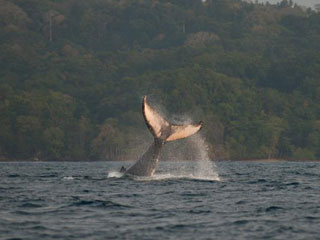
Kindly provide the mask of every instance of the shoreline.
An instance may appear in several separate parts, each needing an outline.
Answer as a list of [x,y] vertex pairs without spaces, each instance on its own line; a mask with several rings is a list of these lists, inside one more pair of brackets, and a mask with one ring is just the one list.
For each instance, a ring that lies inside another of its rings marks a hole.
[[[269,159],[231,159],[213,160],[211,161],[218,162],[255,162],[268,163],[289,162],[320,162],[320,159],[314,160],[304,160],[284,159],[280,159],[273,158]],[[30,159],[6,159],[2,158],[1,160],[0,158],[0,162],[50,162],[125,162],[130,160],[44,160],[36,159],[38,160]],[[193,161],[191,160],[181,160],[184,161]],[[166,162],[172,160],[165,160]],[[131,160],[134,161],[136,160]]]
[[219,160],[219,162],[222,161],[227,161],[232,162],[230,161],[239,162],[263,162],[268,163],[285,162],[320,162],[320,159],[314,160],[303,160],[287,159],[234,159],[230,160]]

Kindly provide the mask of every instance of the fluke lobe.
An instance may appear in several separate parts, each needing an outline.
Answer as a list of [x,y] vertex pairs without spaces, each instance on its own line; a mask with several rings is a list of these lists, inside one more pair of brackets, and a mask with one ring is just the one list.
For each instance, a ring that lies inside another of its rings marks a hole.
[[139,176],[151,176],[153,175],[158,164],[160,154],[161,150],[165,143],[176,140],[186,138],[194,134],[199,131],[202,127],[203,123],[201,122],[195,124],[177,125],[171,124],[146,102],[148,97],[144,96],[142,104],[142,110],[145,122],[148,128],[151,132],[154,137],[154,142],[136,163],[135,162],[127,171],[123,166],[120,171],[126,174],[134,175]]

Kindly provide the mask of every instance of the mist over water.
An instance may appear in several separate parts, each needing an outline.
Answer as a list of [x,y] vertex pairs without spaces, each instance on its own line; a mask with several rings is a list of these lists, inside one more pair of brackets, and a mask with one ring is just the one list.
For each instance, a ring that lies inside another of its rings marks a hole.
[[198,134],[190,138],[191,142],[195,147],[196,155],[195,153],[196,159],[195,158],[196,164],[196,169],[194,175],[194,176],[199,178],[202,179],[214,180],[218,181],[220,180],[217,168],[214,162],[209,159],[208,150],[209,149],[203,137],[199,134]]
[[[162,162],[168,160],[176,162],[171,166],[176,166],[166,170],[168,172],[162,172],[161,170],[157,169],[154,175],[150,179],[180,178],[190,178],[207,180],[218,181],[220,180],[218,170],[214,162],[210,160],[208,153],[208,146],[206,142],[204,137],[199,133],[198,133],[184,140],[180,140],[173,142],[169,142],[165,145],[163,150],[164,154],[163,153],[160,159],[160,167]],[[187,121],[188,124],[191,121]],[[186,122],[182,123],[185,124]]]

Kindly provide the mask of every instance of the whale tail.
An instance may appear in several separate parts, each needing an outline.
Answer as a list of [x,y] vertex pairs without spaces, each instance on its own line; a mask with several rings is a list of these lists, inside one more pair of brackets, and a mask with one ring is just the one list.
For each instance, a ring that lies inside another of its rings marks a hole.
[[143,115],[146,123],[148,127],[155,139],[159,140],[164,143],[170,141],[186,138],[198,132],[202,128],[203,124],[201,121],[199,123],[195,124],[175,125],[170,123],[154,109],[147,103],[147,98],[148,97],[144,96],[142,106]]

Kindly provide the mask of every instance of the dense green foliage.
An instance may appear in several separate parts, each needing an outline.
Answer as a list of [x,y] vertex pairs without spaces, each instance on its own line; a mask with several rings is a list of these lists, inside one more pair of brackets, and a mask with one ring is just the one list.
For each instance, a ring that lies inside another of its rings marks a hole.
[[310,10],[306,12],[289,1],[283,1],[277,5],[251,4],[235,0],[209,0],[205,2],[192,0],[33,0],[0,0],[0,159],[80,160],[115,159],[135,158],[132,149],[140,150],[144,136],[149,136],[141,115],[141,100],[143,95],[148,95],[153,102],[168,109],[168,117],[183,114],[196,121],[201,119],[206,123],[203,132],[214,157],[221,159],[271,158],[306,159],[320,159],[320,15]]

